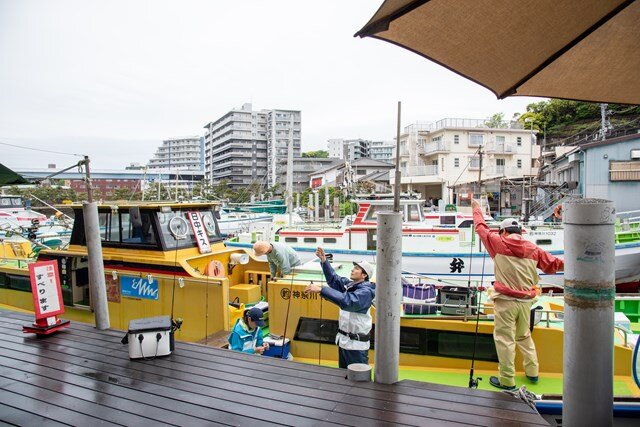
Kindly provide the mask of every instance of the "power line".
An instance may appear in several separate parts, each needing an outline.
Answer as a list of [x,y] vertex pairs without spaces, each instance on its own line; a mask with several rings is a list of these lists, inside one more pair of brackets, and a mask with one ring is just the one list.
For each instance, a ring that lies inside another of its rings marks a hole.
[[35,151],[49,153],[74,156],[83,157],[85,156],[81,154],[71,153],[61,152],[49,150],[40,149],[28,147],[21,146],[19,145],[2,142],[0,142],[0,146],[1,145],[9,146],[22,149]]

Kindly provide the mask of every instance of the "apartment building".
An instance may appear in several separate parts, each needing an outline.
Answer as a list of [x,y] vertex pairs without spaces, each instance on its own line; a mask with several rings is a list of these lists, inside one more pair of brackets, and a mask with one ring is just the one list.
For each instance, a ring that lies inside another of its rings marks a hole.
[[370,158],[370,147],[371,141],[358,138],[359,139],[328,139],[329,157],[339,158],[349,162],[352,162],[357,159],[362,158]]
[[167,169],[190,170],[203,170],[203,157],[202,157],[204,141],[200,136],[188,136],[186,137],[171,138],[163,141],[157,150],[153,158],[148,162],[148,169]]
[[394,142],[376,141],[371,141],[369,149],[369,157],[374,160],[378,160],[383,161],[391,164],[395,156],[395,151],[396,147]]
[[[228,180],[230,187],[236,189],[246,187],[253,183],[272,186],[278,183],[285,184],[287,152],[291,129],[293,132],[293,143],[294,157],[300,157],[301,112],[297,110],[253,110],[252,104],[246,103],[240,108],[231,110],[218,119],[205,125],[204,152],[205,179],[214,186],[223,180]],[[290,127],[293,119],[293,128]]]
[[[488,127],[486,120],[447,118],[435,122],[419,122],[406,127],[400,138],[399,160],[402,174],[401,181],[402,191],[412,191],[421,193],[424,198],[443,199],[447,204],[453,201],[452,187],[482,179],[519,178],[536,175],[538,171],[536,159],[540,156],[539,146],[535,145],[535,131],[523,128],[522,123],[506,122],[497,127]],[[480,165],[480,151],[482,151],[482,165]]]

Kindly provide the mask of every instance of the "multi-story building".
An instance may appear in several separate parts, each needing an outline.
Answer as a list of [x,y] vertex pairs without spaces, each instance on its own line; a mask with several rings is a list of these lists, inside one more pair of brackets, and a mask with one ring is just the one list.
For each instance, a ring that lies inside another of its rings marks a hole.
[[343,159],[346,161],[351,162],[359,158],[370,158],[370,147],[371,141],[362,139],[351,139],[347,140],[343,139],[328,139],[329,157],[333,157]]
[[341,160],[336,158],[295,158],[293,166],[293,193],[299,193],[309,188],[309,179],[310,173],[336,165],[345,163]]
[[153,158],[148,162],[148,169],[167,169],[190,170],[202,170],[203,166],[202,161],[203,141],[200,136],[190,136],[186,137],[172,138],[163,141],[162,145],[159,146]]
[[[535,145],[534,130],[524,129],[520,123],[504,123],[497,127],[488,127],[486,120],[446,118],[433,123],[417,123],[406,127],[400,138],[400,163],[402,191],[410,191],[419,192],[425,198],[443,199],[447,203],[453,201],[453,190],[455,186],[476,181],[502,177],[509,178],[519,178],[536,175],[538,171],[535,161],[539,156],[539,146]],[[482,150],[482,165],[480,165],[480,154]]]
[[376,141],[371,141],[369,149],[370,158],[376,160],[385,161],[383,162],[391,163],[393,160],[396,147],[394,142]]
[[[233,109],[218,119],[205,125],[204,152],[205,178],[212,184],[217,184],[223,180],[228,180],[231,187],[237,189],[255,183],[272,186],[278,183],[285,184],[286,164],[289,138],[293,137],[293,157],[300,157],[301,120],[301,112],[297,110],[264,110],[254,111],[250,102],[237,109]],[[292,136],[289,129],[293,130]],[[293,129],[291,127],[293,117]]]
[[[193,191],[195,184],[202,181],[204,173],[200,170],[188,170],[177,171],[173,169],[156,169],[152,171],[145,169],[132,169],[128,168],[124,170],[108,170],[92,169],[91,174],[91,181],[94,189],[100,197],[109,198],[113,197],[118,189],[126,189],[132,193],[144,191],[152,187],[164,187],[163,192],[169,193],[172,197],[177,194],[179,189],[183,193]],[[64,180],[64,185],[80,193],[86,192],[85,173],[74,170],[59,173],[55,179]],[[39,180],[51,174],[51,169],[24,168],[16,170],[22,175],[31,180]]]

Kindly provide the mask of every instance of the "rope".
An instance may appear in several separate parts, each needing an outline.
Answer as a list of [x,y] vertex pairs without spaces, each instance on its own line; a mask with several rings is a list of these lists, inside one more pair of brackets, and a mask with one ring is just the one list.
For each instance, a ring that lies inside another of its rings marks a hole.
[[537,407],[536,409],[535,403],[538,398],[535,394],[530,391],[526,390],[526,386],[522,385],[519,389],[513,390],[503,390],[503,392],[508,394],[519,399],[528,404],[531,408],[537,412]]

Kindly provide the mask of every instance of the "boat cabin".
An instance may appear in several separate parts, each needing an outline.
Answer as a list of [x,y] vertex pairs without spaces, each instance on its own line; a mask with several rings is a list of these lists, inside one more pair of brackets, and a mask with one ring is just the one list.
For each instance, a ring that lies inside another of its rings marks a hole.
[[[100,233],[103,247],[114,248],[166,251],[197,247],[197,241],[194,230],[186,216],[186,212],[197,212],[202,222],[202,229],[207,235],[209,242],[222,241],[215,214],[214,207],[211,203],[192,203],[183,205],[160,204],[127,206],[99,206],[99,219]],[[71,245],[86,246],[83,211],[81,206],[74,206],[75,220],[70,242]]]

